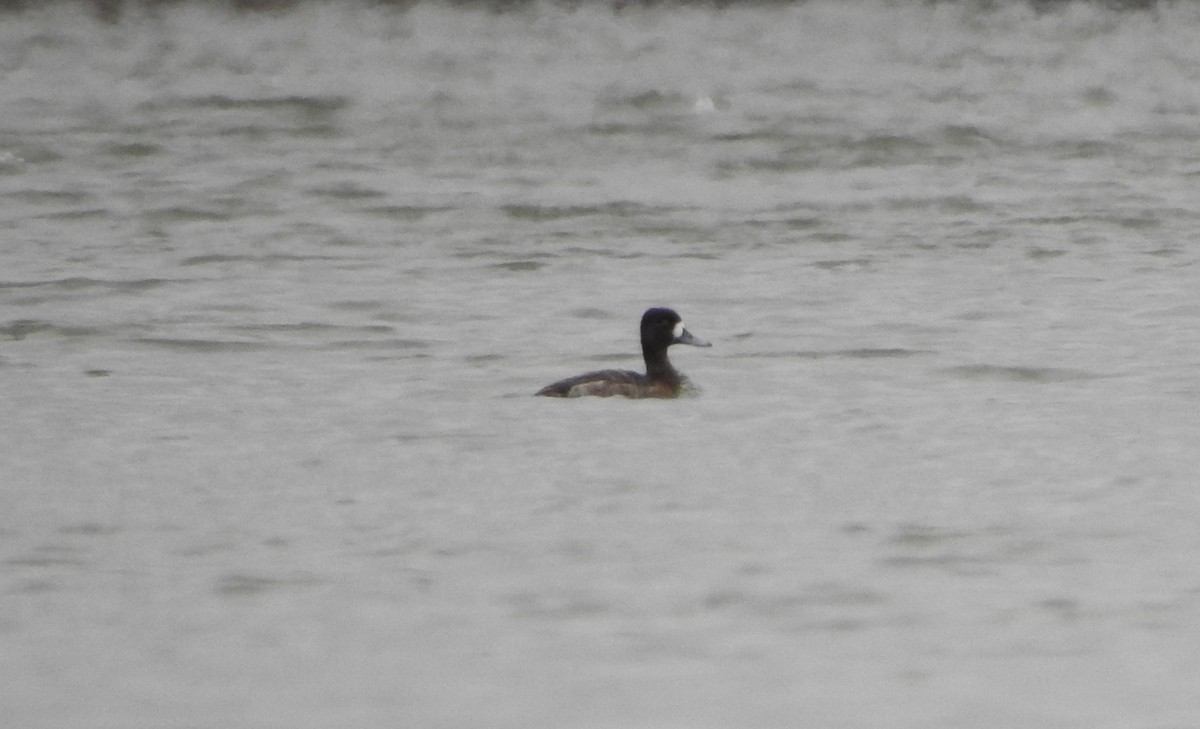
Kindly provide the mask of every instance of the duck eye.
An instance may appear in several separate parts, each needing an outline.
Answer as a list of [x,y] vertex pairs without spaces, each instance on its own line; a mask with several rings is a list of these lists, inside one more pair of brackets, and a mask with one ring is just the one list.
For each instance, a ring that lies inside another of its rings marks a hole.
[[684,326],[681,320],[675,326],[673,332],[674,337],[678,338],[682,336],[684,330]]

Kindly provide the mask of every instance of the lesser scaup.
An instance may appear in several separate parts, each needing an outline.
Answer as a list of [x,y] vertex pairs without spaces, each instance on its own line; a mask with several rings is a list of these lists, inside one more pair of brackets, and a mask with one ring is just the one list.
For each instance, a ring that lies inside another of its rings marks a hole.
[[710,348],[710,343],[696,338],[683,327],[680,316],[673,310],[665,308],[650,308],[643,314],[640,328],[642,349],[646,367],[646,374],[623,370],[604,370],[591,372],[559,381],[540,390],[536,395],[553,397],[608,396],[622,396],[632,398],[675,398],[684,390],[687,379],[673,368],[667,356],[667,348],[674,343]]

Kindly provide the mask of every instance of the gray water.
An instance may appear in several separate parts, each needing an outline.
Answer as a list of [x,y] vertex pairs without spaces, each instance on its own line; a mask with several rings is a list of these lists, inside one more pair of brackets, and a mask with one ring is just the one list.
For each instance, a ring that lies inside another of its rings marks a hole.
[[[816,1],[729,9],[534,6],[506,14],[428,4],[401,12],[328,2],[263,16],[233,16],[206,4],[138,10],[107,26],[68,3],[0,16],[0,710],[11,727],[990,727],[1200,727],[1200,421],[1200,5],[1181,2],[1123,14],[1098,7]],[[702,394],[680,401],[554,400],[530,396],[545,383],[594,368],[638,368],[637,318],[650,305],[672,305],[713,348],[672,350]]]

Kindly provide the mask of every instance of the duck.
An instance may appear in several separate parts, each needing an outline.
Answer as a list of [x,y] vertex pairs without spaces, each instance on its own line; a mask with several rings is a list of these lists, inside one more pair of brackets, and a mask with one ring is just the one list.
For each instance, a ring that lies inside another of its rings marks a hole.
[[537,396],[568,398],[587,396],[609,397],[618,396],[635,399],[652,398],[676,398],[689,389],[690,384],[687,378],[676,370],[669,361],[667,351],[671,345],[682,344],[699,347],[712,347],[711,343],[695,337],[684,327],[680,314],[669,308],[655,307],[645,311],[640,322],[640,337],[646,373],[614,369],[594,371],[561,380],[538,390]]

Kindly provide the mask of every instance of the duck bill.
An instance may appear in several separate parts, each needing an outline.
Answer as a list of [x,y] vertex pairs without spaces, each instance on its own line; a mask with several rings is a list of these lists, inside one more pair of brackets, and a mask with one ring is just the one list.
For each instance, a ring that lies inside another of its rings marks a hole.
[[683,344],[700,347],[712,347],[711,343],[707,341],[698,338],[693,335],[685,328],[680,333],[677,337],[674,338],[673,343]]

